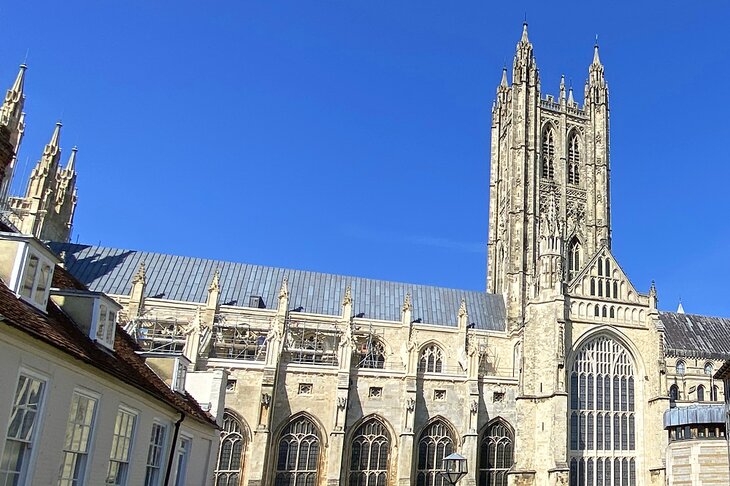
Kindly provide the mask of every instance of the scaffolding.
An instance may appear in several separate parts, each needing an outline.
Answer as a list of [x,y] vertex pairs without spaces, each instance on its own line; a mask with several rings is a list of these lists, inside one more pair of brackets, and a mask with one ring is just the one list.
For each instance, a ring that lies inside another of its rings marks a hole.
[[336,326],[322,323],[311,323],[289,319],[287,323],[287,329],[285,345],[285,351],[290,362],[302,364],[312,364],[324,366],[338,366],[337,352],[340,341],[340,334]]
[[160,317],[156,316],[154,317],[140,317],[131,322],[127,327],[128,331],[136,340],[139,345],[144,351],[156,353],[162,353],[181,354],[185,346],[187,332],[190,325],[190,319],[182,318],[178,316],[168,316]]
[[372,369],[384,369],[385,365],[385,348],[382,337],[384,332],[375,333],[371,323],[367,332],[363,334],[356,334],[355,340],[356,348],[354,351],[357,356],[357,368]]
[[233,317],[227,317],[223,315],[216,315],[213,327],[213,339],[210,354],[210,358],[219,358],[255,361],[265,361],[267,349],[267,336],[269,324],[265,319],[253,319],[237,320]]

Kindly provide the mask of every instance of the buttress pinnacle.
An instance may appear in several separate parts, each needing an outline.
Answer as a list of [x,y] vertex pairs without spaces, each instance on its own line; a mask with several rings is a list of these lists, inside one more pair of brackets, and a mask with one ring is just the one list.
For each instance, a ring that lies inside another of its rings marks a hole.
[[523,27],[522,34],[520,42],[525,43],[529,43],[528,32],[528,24],[527,22],[523,22]]
[[25,73],[27,68],[27,64],[21,64],[15,81],[13,85],[7,93],[6,97],[6,101],[18,102],[23,95],[25,77]]
[[599,47],[597,41],[595,42],[594,49],[593,62],[592,64],[596,65],[600,65],[601,63],[599,55]]
[[71,150],[71,154],[67,163],[65,170],[69,174],[74,172],[75,170],[75,163],[78,149],[75,145]]

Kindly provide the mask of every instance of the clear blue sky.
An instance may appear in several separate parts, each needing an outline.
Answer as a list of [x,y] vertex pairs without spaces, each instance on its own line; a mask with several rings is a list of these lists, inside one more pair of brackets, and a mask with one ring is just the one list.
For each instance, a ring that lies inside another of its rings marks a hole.
[[730,166],[727,147],[730,79],[729,6],[724,2],[664,2],[590,3],[507,2],[463,1],[228,1],[0,1],[4,40],[0,52],[0,80],[3,90],[10,84],[28,48],[27,132],[19,160],[25,176],[39,156],[57,118],[62,116],[64,157],[78,144],[79,196],[75,232],[80,242],[470,289],[484,289],[487,227],[490,107],[504,62],[510,64],[526,11],[544,90],[556,94],[561,73],[573,84],[580,99],[597,33],[611,93],[611,150],[614,253],[639,290],[646,291],[652,279],[657,281],[661,308],[675,310],[680,295],[688,312],[729,316]]

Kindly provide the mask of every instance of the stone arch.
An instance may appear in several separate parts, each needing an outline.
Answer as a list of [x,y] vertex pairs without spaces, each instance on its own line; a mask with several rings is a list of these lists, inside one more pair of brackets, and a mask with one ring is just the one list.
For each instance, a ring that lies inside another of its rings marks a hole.
[[435,484],[440,475],[443,458],[456,451],[461,445],[461,438],[451,422],[440,414],[429,419],[416,435],[415,452],[415,459],[412,463],[416,485]]
[[498,415],[483,426],[478,435],[479,441],[477,456],[477,484],[488,484],[498,486],[507,484],[507,473],[514,464],[514,442],[515,432],[510,423]]
[[446,347],[441,343],[433,338],[423,343],[419,348],[418,353],[417,370],[421,373],[444,373],[446,366]]
[[[388,440],[388,446],[387,469],[384,476],[385,480],[385,484],[389,484],[395,480],[397,474],[398,456],[398,436],[389,421],[379,414],[375,413],[371,413],[362,417],[350,426],[345,438],[345,446],[342,461],[342,484],[351,484],[352,475],[355,474],[356,479],[358,475],[364,473],[363,469],[359,468],[353,469],[353,464],[356,459],[355,456],[354,441],[360,437],[361,427],[367,426],[372,423],[376,423],[382,426]],[[365,462],[371,470],[374,463],[380,461],[371,461],[369,457]],[[371,482],[374,480],[373,475],[377,475],[377,471],[368,471]],[[362,452],[364,448],[356,451],[362,462]],[[371,443],[371,447],[367,449],[367,455],[373,454]],[[381,462],[378,467],[383,467]],[[359,484],[356,480],[355,484]]]
[[[327,433],[321,422],[313,415],[305,411],[300,411],[290,416],[278,426],[271,445],[270,452],[271,461],[269,466],[272,474],[272,479],[275,483],[278,474],[285,474],[291,470],[287,466],[286,471],[280,468],[288,461],[281,461],[282,447],[286,447],[287,451],[291,450],[293,444],[298,448],[295,452],[297,459],[297,473],[308,474],[315,472],[316,479],[315,484],[319,484],[319,480],[326,474],[326,465]],[[286,446],[283,441],[285,434],[290,425],[310,423],[313,430],[308,430],[302,442],[298,444],[293,442]],[[317,456],[315,462],[307,458],[311,453],[314,441],[310,440],[312,435],[316,436]],[[301,469],[301,461],[302,457],[306,462],[306,469]],[[301,454],[301,450],[306,448],[307,454]],[[309,471],[304,473],[301,471]]]
[[634,366],[636,366],[636,376],[644,376],[646,369],[639,350],[633,342],[624,334],[619,330],[608,325],[601,325],[587,331],[578,338],[574,343],[566,357],[566,362],[570,365],[565,367],[570,370],[578,352],[587,342],[602,335],[615,340],[627,349],[629,356],[633,361]]
[[216,484],[238,484],[246,475],[249,464],[250,448],[252,437],[250,428],[244,418],[234,410],[226,408],[224,412],[223,425],[221,429],[221,437],[215,465],[214,476]]

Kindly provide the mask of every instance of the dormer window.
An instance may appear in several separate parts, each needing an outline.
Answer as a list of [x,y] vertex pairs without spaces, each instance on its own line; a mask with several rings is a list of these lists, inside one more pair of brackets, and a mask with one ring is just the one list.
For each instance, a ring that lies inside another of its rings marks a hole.
[[15,255],[15,257],[4,261],[0,261],[0,277],[7,283],[9,288],[21,299],[45,313],[49,296],[54,266],[58,260],[53,253],[38,240],[32,236],[13,233],[0,233],[0,254],[7,255]]
[[70,289],[53,289],[51,294],[53,302],[60,307],[88,337],[100,345],[113,350],[115,337],[117,313],[122,307],[105,294],[99,292],[85,291]]
[[103,302],[98,304],[99,309],[96,324],[96,341],[109,348],[113,348],[116,323],[116,312]]
[[185,384],[187,372],[187,368],[189,363],[187,359],[183,357],[176,357],[175,360],[175,365],[174,374],[172,382],[172,389],[177,392],[184,394],[185,392]]

